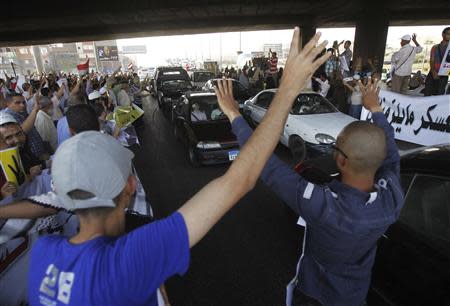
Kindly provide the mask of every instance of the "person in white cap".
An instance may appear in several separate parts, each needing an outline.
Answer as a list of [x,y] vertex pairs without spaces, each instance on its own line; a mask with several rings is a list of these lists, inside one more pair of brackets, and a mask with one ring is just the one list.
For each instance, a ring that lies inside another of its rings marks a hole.
[[[288,114],[298,94],[316,69],[327,60],[330,54],[325,54],[317,58],[327,42],[317,44],[320,37],[320,32],[300,51],[300,30],[296,27],[280,87],[263,121],[225,174],[209,183],[176,212],[167,218],[143,226],[124,236],[125,211],[136,189],[136,180],[131,171],[133,154],[110,136],[93,131],[81,133],[64,142],[58,149],[54,158],[52,174],[56,196],[65,208],[76,211],[80,221],[80,233],[69,239],[54,235],[49,235],[38,240],[34,245],[30,259],[29,284],[29,305],[157,305],[156,290],[166,279],[175,274],[182,274],[187,271],[190,259],[189,248],[197,244],[220,219],[241,198],[254,187],[264,166],[277,144]],[[219,80],[216,92],[218,98],[229,103],[236,103],[232,97],[232,84],[230,80],[225,81]]]
[[[395,92],[406,94],[409,87],[409,83],[412,71],[412,66],[414,62],[416,54],[421,53],[423,48],[420,46],[416,39],[416,34],[413,34],[412,37],[408,34],[401,37],[401,49],[393,54],[391,59],[392,67],[391,71],[392,75],[392,83],[391,90]],[[410,45],[411,39],[416,46],[415,47]]]

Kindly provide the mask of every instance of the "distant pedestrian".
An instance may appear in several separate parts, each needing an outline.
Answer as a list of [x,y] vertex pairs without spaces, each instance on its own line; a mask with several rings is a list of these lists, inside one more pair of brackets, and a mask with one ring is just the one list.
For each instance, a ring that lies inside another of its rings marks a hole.
[[[416,34],[413,34],[412,37],[408,34],[402,37],[400,43],[402,47],[399,51],[395,52],[392,56],[392,83],[391,90],[399,93],[406,94],[409,88],[409,83],[411,76],[412,70],[412,66],[414,62],[416,54],[421,53],[423,48],[420,46],[416,39]],[[416,47],[411,46],[410,43],[411,39],[415,43]]]
[[445,94],[445,89],[447,85],[448,81],[448,76],[440,76],[438,75],[441,65],[441,64],[444,59],[445,52],[447,48],[450,38],[450,27],[446,27],[442,32],[442,39],[441,43],[433,46],[430,53],[430,71],[426,77],[425,86],[425,96],[436,95],[441,95]]

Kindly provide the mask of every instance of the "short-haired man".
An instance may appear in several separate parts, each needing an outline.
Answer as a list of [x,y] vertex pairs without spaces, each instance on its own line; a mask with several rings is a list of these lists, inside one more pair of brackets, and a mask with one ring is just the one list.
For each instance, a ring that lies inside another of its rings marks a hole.
[[448,83],[448,76],[442,76],[438,75],[441,65],[441,63],[445,60],[444,57],[450,38],[450,27],[446,27],[442,32],[442,41],[438,44],[433,46],[430,52],[430,70],[426,78],[425,83],[425,89],[424,96],[437,95],[441,95],[445,94],[445,90]]
[[[124,236],[124,213],[135,191],[136,181],[131,172],[132,153],[111,137],[97,132],[85,132],[77,135],[63,143],[55,154],[52,171],[53,180],[57,196],[65,207],[76,212],[80,220],[80,232],[69,240],[58,236],[47,236],[37,241],[32,252],[29,277],[29,305],[47,304],[64,305],[156,305],[156,289],[171,275],[185,273],[189,263],[189,248],[198,243],[211,228],[240,198],[253,188],[264,165],[277,144],[288,114],[296,97],[312,74],[329,56],[325,55],[315,59],[327,42],[315,47],[321,34],[317,34],[300,52],[299,29],[296,27],[280,90],[276,95],[265,117],[252,137],[225,174],[209,183],[175,213],[167,218],[141,227]],[[232,82],[219,80],[216,92],[218,99],[229,99],[232,94]]]
[[[377,240],[398,217],[404,200],[399,178],[399,155],[395,142],[393,129],[388,122],[379,104],[376,82],[371,82],[366,89],[361,83],[364,107],[372,112],[374,124],[363,121],[357,121],[347,125],[337,138],[334,158],[341,175],[340,180],[335,180],[324,186],[315,185],[302,178],[290,167],[274,156],[270,158],[262,173],[261,177],[283,201],[299,215],[306,224],[302,255],[298,267],[296,276],[288,287],[287,305],[315,305],[364,305],[370,282],[372,268],[376,254]],[[240,114],[237,105],[219,100],[221,107],[232,123],[232,128],[242,147],[253,132]]]
[[[347,65],[346,70],[343,69],[343,74],[344,78],[353,76],[353,72],[350,70],[353,54],[351,50],[350,51],[351,42],[352,41],[348,40],[344,42],[344,51],[338,56],[342,56],[345,60],[346,65]],[[339,45],[343,43],[341,41],[341,43]]]
[[40,135],[34,126],[37,114],[40,108],[39,99],[39,95],[35,95],[35,103],[31,113],[28,116],[26,113],[26,106],[24,97],[20,94],[16,93],[9,93],[6,97],[6,104],[7,108],[3,111],[13,116],[20,125],[29,138],[30,147],[33,154],[43,160],[48,159],[48,155],[44,147],[43,141]]
[[[413,34],[412,37],[408,34],[403,36],[402,37],[400,43],[401,49],[392,55],[392,65],[393,69],[392,78],[392,83],[391,90],[399,93],[406,94],[409,88],[409,83],[411,76],[412,70],[412,66],[414,62],[416,54],[421,53],[423,48],[419,44],[416,39],[416,34]],[[410,45],[411,38],[416,46],[414,47]]]

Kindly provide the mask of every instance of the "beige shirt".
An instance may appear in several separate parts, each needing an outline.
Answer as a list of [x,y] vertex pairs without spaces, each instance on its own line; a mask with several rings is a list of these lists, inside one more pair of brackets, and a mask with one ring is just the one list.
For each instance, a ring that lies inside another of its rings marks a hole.
[[49,143],[53,150],[56,150],[58,142],[57,137],[57,130],[52,119],[48,114],[41,110],[38,111],[35,122],[35,127],[40,135],[43,141]]

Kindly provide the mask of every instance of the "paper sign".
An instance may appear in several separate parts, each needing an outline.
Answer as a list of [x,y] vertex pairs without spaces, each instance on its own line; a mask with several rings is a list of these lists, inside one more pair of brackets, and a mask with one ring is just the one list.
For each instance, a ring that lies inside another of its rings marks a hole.
[[25,182],[25,173],[20,157],[17,147],[12,148],[0,151],[0,162],[3,173],[7,181],[15,184],[19,186]]
[[139,107],[134,104],[130,105],[132,106],[120,106],[115,109],[112,115],[111,114],[105,119],[109,120],[114,119],[117,125],[117,126],[121,128],[127,126],[131,124],[144,114],[144,111]]
[[438,74],[438,75],[443,76],[450,76],[450,43],[449,43],[443,57],[440,68]]

